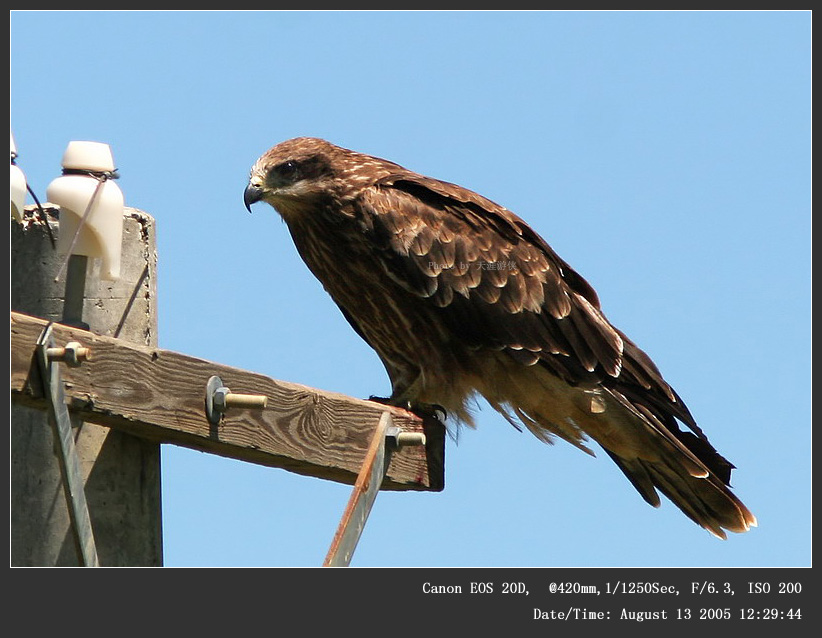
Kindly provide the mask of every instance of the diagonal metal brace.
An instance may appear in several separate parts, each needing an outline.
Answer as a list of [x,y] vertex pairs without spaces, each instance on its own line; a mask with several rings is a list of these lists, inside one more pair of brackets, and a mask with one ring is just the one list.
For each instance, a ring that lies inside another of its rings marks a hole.
[[51,360],[49,350],[53,350],[52,324],[48,323],[39,337],[36,346],[36,357],[43,385],[43,390],[48,406],[47,410],[57,444],[58,456],[69,512],[72,530],[78,555],[84,566],[99,566],[98,558],[84,488],[82,473],[74,442],[73,433],[58,362]]
[[402,445],[425,445],[425,438],[423,434],[403,432],[392,424],[391,414],[386,411],[382,415],[375,431],[348,503],[334,537],[323,565],[328,567],[349,565],[378,492],[388,469],[393,452]]

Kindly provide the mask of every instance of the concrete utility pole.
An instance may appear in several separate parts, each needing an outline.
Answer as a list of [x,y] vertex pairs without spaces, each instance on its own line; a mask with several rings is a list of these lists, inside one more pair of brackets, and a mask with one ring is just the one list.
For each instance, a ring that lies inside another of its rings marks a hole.
[[[135,209],[125,208],[121,276],[116,282],[100,281],[99,265],[88,259],[83,307],[64,308],[66,279],[72,275],[71,270],[55,281],[64,257],[53,249],[46,227],[28,211],[22,224],[11,218],[10,239],[10,310],[58,322],[80,316],[91,332],[147,346],[157,346],[156,239],[154,219]],[[73,419],[76,446],[85,481],[85,490],[100,566],[158,566],[162,564],[160,444],[113,429]],[[51,428],[45,411],[12,402],[10,409],[11,514],[10,549],[12,566],[70,566],[80,564],[72,535],[70,519]],[[56,209],[45,208],[56,234]],[[72,268],[81,267],[85,259],[73,261]]]

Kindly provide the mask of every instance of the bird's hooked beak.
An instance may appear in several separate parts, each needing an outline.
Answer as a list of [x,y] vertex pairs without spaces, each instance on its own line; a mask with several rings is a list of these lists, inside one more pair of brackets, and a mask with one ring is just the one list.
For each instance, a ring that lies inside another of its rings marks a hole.
[[263,191],[262,187],[251,182],[250,182],[245,189],[243,199],[245,206],[250,213],[251,211],[251,205],[261,200],[263,196]]

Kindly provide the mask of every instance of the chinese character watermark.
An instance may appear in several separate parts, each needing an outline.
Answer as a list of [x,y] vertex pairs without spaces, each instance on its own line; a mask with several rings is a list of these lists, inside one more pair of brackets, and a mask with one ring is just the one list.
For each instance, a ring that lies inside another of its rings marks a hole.
[[442,271],[447,270],[456,269],[462,272],[469,270],[471,268],[486,270],[494,270],[498,271],[507,270],[512,271],[517,269],[516,261],[511,260],[494,261],[493,262],[483,261],[468,263],[461,262],[450,265],[433,262],[428,263],[429,268]]

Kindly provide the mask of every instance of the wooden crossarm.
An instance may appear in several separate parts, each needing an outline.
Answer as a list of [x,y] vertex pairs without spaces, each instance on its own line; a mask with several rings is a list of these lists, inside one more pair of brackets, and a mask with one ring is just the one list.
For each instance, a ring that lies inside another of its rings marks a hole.
[[[406,431],[426,433],[426,447],[407,447],[393,456],[382,490],[441,490],[444,486],[444,428],[401,409],[287,382],[163,349],[142,346],[57,324],[52,327],[55,343],[62,346],[73,340],[90,349],[88,360],[76,367],[65,366],[62,371],[69,408],[83,419],[163,443],[175,444],[219,455],[349,484],[355,481],[382,413],[389,408],[394,425]],[[34,356],[35,344],[47,321],[11,311],[10,346],[10,385],[12,401],[45,408]],[[206,384],[211,376],[218,375],[232,392],[267,396],[265,409],[229,408],[217,426],[208,422],[205,407]]]

